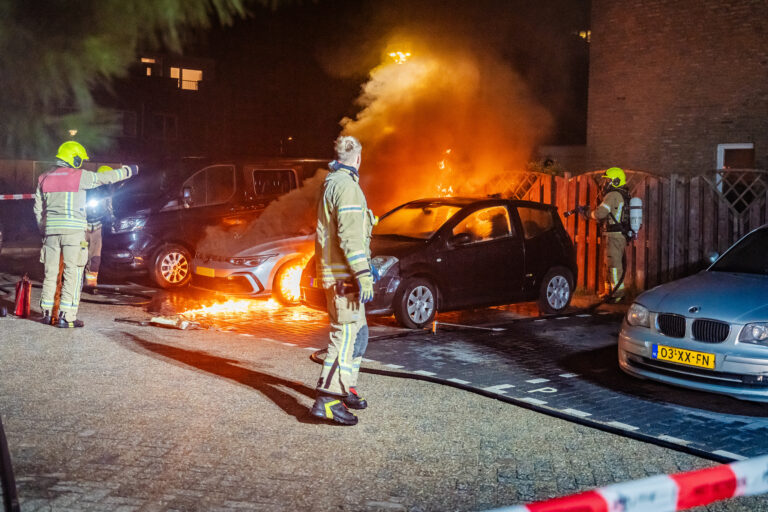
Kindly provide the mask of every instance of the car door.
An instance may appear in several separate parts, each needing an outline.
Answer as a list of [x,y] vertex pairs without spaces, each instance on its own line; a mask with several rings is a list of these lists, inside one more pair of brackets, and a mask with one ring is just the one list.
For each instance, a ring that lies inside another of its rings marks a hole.
[[445,298],[450,307],[460,307],[505,302],[516,297],[521,293],[523,265],[523,244],[515,229],[507,206],[499,204],[480,208],[455,221],[444,236],[446,241],[445,249],[439,257],[442,259],[441,272],[443,279],[446,283]]
[[203,236],[207,227],[221,224],[222,220],[230,214],[231,204],[235,194],[236,188],[235,165],[226,164],[209,166],[200,170],[186,180],[182,186],[182,191],[187,190],[189,196],[186,200],[187,207],[180,210],[181,226],[185,240],[194,246]]

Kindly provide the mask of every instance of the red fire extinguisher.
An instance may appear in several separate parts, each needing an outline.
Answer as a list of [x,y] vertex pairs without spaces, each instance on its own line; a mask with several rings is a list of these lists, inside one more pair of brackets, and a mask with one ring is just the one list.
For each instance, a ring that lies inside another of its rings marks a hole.
[[26,319],[30,315],[31,295],[31,283],[26,273],[16,285],[15,289],[16,293],[15,310],[15,315]]

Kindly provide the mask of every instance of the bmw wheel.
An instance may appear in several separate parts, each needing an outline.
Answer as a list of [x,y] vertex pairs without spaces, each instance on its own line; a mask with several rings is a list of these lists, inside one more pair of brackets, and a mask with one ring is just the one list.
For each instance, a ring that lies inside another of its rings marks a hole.
[[555,314],[560,313],[566,309],[570,303],[573,293],[573,280],[572,273],[567,269],[563,267],[554,267],[548,271],[541,282],[538,303],[539,309],[542,313]]
[[434,285],[426,279],[420,278],[413,278],[402,284],[395,297],[394,304],[394,312],[397,320],[402,326],[413,329],[419,329],[430,323],[434,319],[437,309],[437,291]]
[[153,281],[162,288],[176,288],[186,286],[191,278],[191,256],[189,250],[183,246],[178,244],[166,244],[157,252],[151,274]]

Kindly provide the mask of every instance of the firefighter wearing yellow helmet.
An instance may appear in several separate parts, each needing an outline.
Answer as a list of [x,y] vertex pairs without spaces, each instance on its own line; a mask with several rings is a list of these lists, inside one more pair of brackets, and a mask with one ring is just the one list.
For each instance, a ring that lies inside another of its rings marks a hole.
[[605,300],[613,302],[619,302],[623,299],[625,290],[624,283],[623,254],[628,241],[625,234],[629,211],[629,194],[626,184],[626,175],[620,167],[611,167],[601,176],[603,197],[598,207],[589,214],[592,218],[604,223],[603,236],[604,270],[606,277],[605,285],[607,290]]
[[[60,146],[56,155],[56,164],[48,171],[39,177],[35,196],[34,211],[38,227],[44,238],[40,261],[44,264],[44,278],[40,303],[44,323],[55,325],[62,328],[83,327],[84,323],[77,319],[77,314],[83,280],[83,271],[88,259],[88,244],[85,237],[87,227],[86,210],[86,190],[126,179],[138,173],[138,166],[132,165],[99,173],[80,169],[88,157],[84,146],[74,141],[67,141]],[[60,313],[58,319],[52,319],[51,314],[54,305],[60,257],[63,257],[63,273],[60,304]]]

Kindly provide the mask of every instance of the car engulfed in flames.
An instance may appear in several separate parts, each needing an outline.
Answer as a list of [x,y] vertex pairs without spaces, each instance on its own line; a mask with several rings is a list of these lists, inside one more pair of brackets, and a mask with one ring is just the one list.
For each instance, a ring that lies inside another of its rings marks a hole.
[[193,260],[192,266],[193,276],[191,285],[227,295],[243,297],[264,297],[271,296],[283,305],[297,305],[300,300],[300,281],[302,270],[314,252],[314,235],[301,235],[271,240],[231,254],[218,255],[198,253]]

